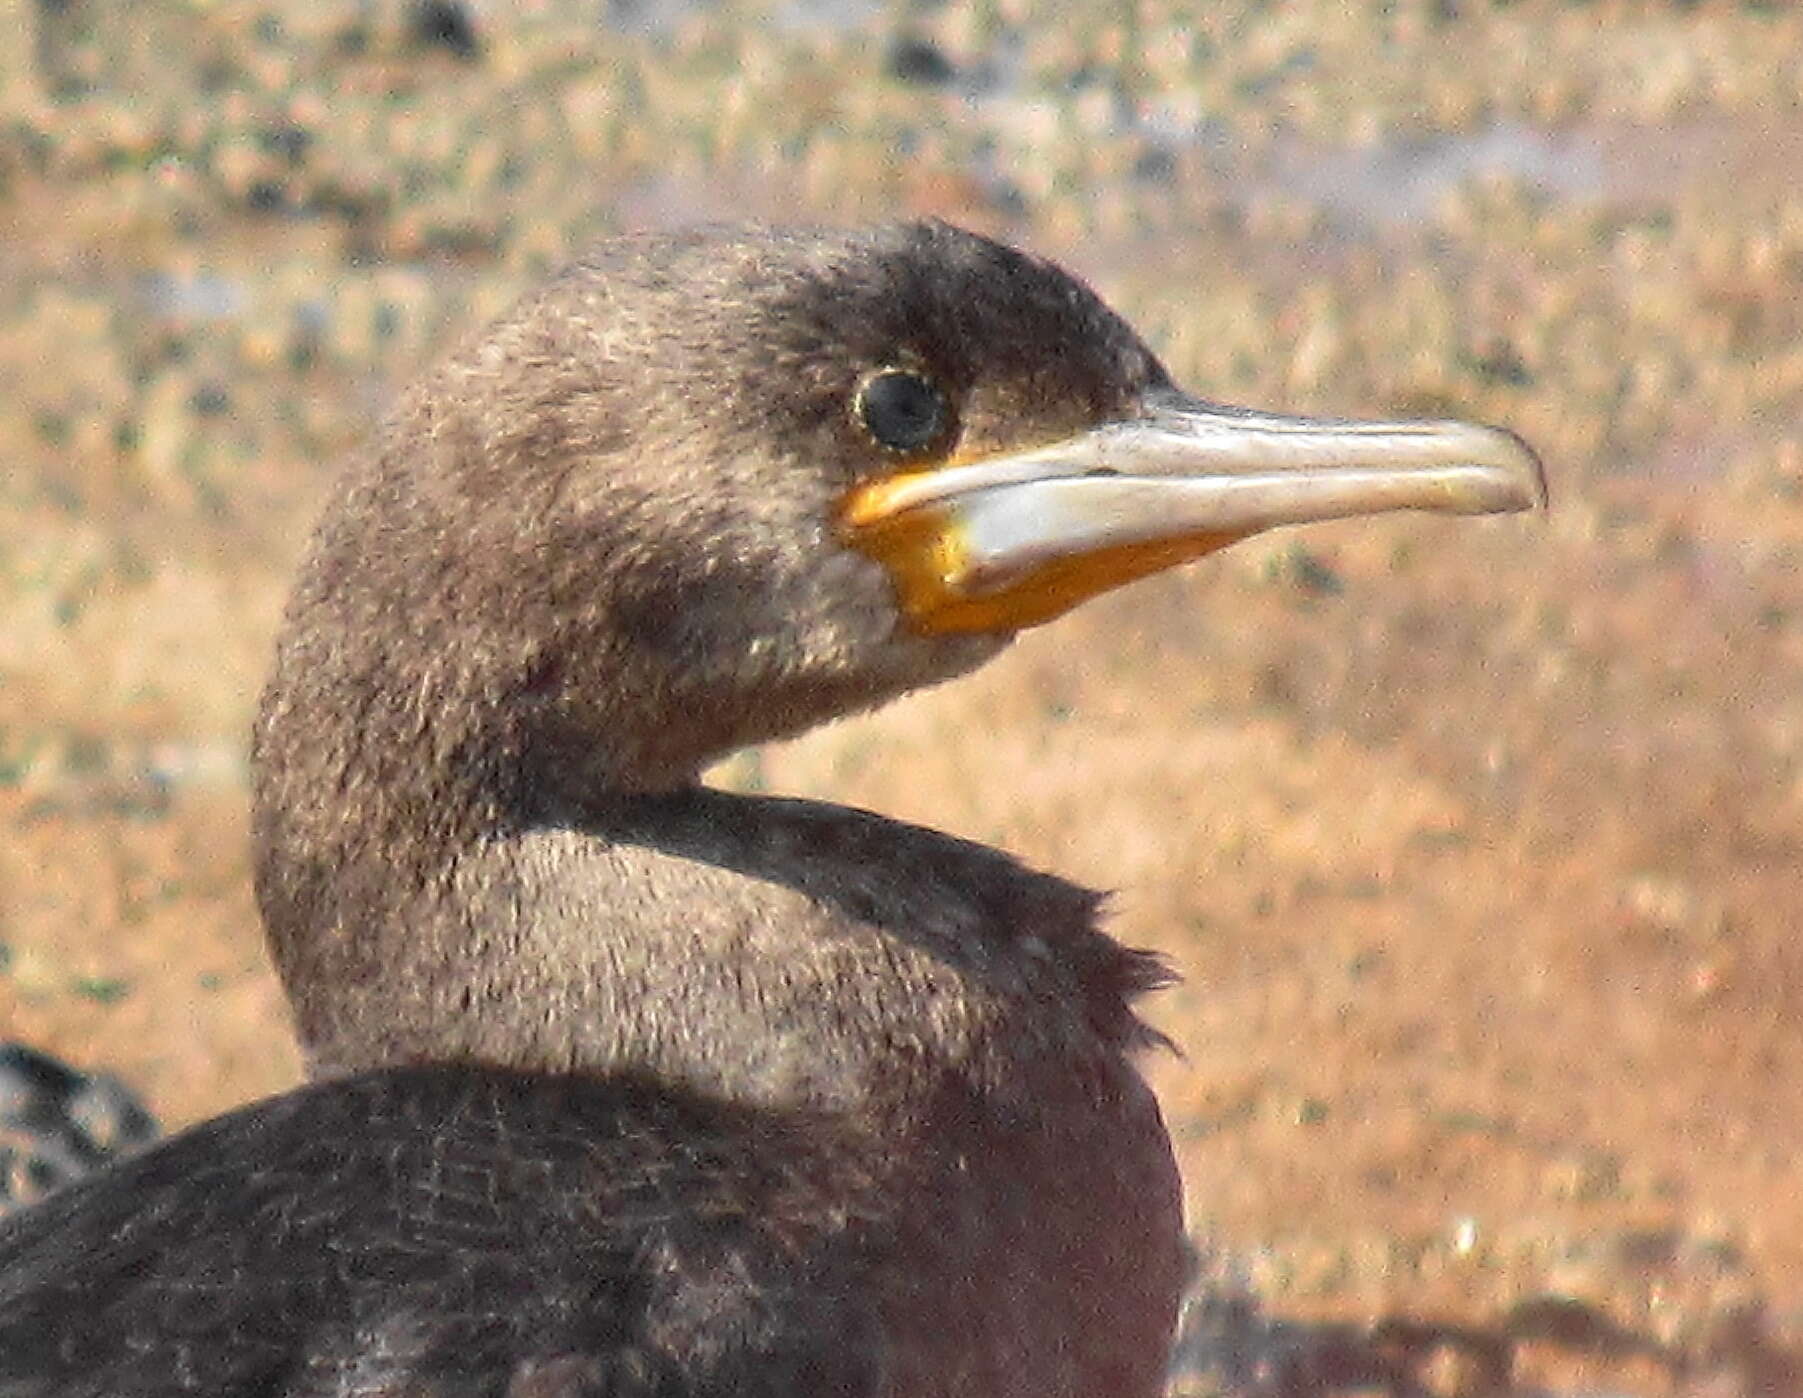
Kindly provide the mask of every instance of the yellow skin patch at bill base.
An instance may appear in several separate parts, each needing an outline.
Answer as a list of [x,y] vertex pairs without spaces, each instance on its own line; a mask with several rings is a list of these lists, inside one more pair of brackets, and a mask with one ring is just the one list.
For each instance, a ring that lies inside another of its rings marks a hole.
[[912,627],[921,634],[996,633],[1025,629],[1054,619],[1096,595],[1220,550],[1245,537],[1242,533],[1199,534],[1187,537],[1107,547],[1047,561],[996,587],[968,591],[969,558],[954,508],[938,503],[891,509],[898,484],[912,481],[915,472],[876,480],[851,492],[840,515],[845,542],[884,565],[895,584],[901,609]]

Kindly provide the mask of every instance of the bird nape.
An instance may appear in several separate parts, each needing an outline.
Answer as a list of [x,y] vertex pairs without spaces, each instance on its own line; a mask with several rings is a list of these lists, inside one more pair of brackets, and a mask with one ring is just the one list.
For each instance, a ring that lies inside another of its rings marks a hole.
[[936,222],[851,232],[712,229],[607,242],[451,356],[402,397],[325,510],[287,612],[253,744],[256,891],[315,1082],[197,1127],[0,1225],[0,1394],[827,1395],[1138,1398],[1159,1392],[1184,1271],[1178,1179],[1160,1114],[1133,1061],[1153,1037],[1133,1009],[1165,969],[1098,928],[1097,896],[983,847],[848,808],[707,790],[699,776],[711,760],[973,669],[1017,633],[1106,590],[1278,525],[1403,508],[1485,514],[1543,503],[1539,464],[1510,433],[1460,424],[1311,421],[1224,408],[1184,396],[1135,333],[1084,286],[1047,262]]

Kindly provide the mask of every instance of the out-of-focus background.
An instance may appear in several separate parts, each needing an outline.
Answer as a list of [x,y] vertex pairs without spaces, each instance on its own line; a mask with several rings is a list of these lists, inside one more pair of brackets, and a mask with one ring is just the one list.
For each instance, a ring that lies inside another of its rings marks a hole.
[[1168,952],[1187,978],[1155,1011],[1183,1052],[1152,1064],[1182,1158],[1204,1281],[1186,1321],[1178,1393],[1803,1393],[1803,352],[1803,16],[1789,3],[1418,0],[1381,4],[1059,0],[475,1],[0,0],[0,1033],[121,1074],[176,1124],[294,1082],[298,1066],[246,885],[244,736],[288,574],[332,469],[417,368],[588,240],[618,229],[732,217],[842,221],[932,213],[1035,247],[1080,271],[1145,331],[1180,380],[1211,397],[1306,412],[1467,416],[1514,425],[1547,456],[1556,507],[1545,520],[1380,520],[1275,536],[1107,599],[1037,634],[975,679],[723,768],[723,782],[850,801],[989,841],[1115,893],[1118,933]]

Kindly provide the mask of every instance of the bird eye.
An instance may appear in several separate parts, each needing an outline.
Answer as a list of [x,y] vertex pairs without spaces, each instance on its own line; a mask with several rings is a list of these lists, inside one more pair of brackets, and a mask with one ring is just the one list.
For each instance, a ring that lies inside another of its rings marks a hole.
[[948,406],[944,396],[932,381],[914,371],[890,368],[877,371],[863,381],[853,404],[858,418],[874,440],[887,449],[902,453],[916,453],[932,443],[941,433],[948,418]]

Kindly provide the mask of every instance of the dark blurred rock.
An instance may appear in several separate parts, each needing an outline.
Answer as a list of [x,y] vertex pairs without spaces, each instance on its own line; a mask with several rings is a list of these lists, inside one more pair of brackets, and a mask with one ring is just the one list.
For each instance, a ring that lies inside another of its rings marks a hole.
[[224,385],[214,381],[207,381],[197,386],[189,398],[190,409],[198,416],[205,417],[219,416],[229,412],[231,405],[231,395]]
[[412,42],[423,48],[440,47],[462,61],[473,61],[481,56],[482,46],[475,19],[466,5],[457,0],[414,0],[409,13],[409,31]]
[[890,75],[903,82],[927,86],[946,86],[957,78],[957,68],[938,46],[922,36],[899,35],[891,39],[885,59],[885,68]]
[[1176,176],[1178,165],[1176,153],[1166,144],[1148,144],[1135,159],[1133,169],[1134,177],[1143,182],[1155,184],[1169,184]]
[[154,1140],[160,1132],[154,1119],[134,1094],[112,1076],[82,1073],[39,1051],[17,1044],[0,1044],[0,1215],[28,1205],[68,1183]]

